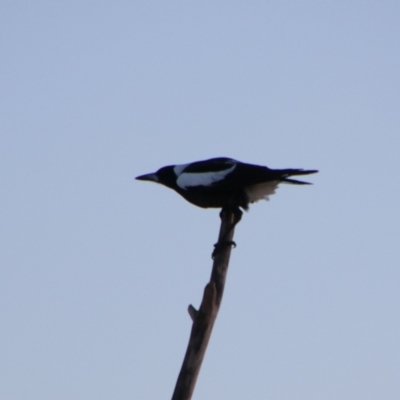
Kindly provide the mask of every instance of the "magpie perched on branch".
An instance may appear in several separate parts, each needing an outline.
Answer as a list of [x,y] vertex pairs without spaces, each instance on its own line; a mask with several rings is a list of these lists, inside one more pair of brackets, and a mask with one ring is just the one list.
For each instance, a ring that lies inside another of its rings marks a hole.
[[[271,169],[267,167],[244,163],[230,158],[215,158],[207,160],[187,164],[166,166],[153,173],[142,175],[135,178],[139,180],[156,182],[164,185],[174,190],[191,203],[202,208],[222,208],[221,213],[228,210],[234,214],[234,221],[231,227],[231,231],[240,220],[242,215],[240,208],[248,210],[249,204],[264,199],[268,200],[268,196],[274,194],[277,187],[280,183],[296,184],[301,185],[310,183],[289,178],[293,176],[312,174],[318,172],[317,170],[289,169]],[[212,254],[213,260],[224,246],[237,246],[232,240],[223,239],[214,245],[215,249]]]
[[310,183],[293,179],[292,176],[314,174],[318,170],[288,169],[271,169],[267,167],[244,163],[228,158],[214,158],[208,160],[195,162],[187,164],[166,166],[153,173],[142,175],[135,178],[139,180],[157,182],[174,190],[191,203],[202,208],[217,208],[228,209],[241,214],[240,209],[248,210],[249,204],[264,199],[268,200],[268,196],[274,194],[277,187],[280,183],[284,183],[301,185]]

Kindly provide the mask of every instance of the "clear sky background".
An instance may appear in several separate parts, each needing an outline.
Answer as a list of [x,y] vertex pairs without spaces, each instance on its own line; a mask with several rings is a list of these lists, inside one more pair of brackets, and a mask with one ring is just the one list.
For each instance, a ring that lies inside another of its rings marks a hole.
[[193,399],[311,400],[400,399],[400,190],[399,186],[400,114],[400,5],[399,1],[113,1],[2,1],[0,7],[1,50],[0,187],[1,194],[0,309],[0,398],[6,400],[113,400],[170,399],[186,348],[191,322],[186,310],[190,303],[198,307],[211,270],[210,256],[219,230],[218,210],[204,210],[190,205],[174,192],[159,185],[134,181],[134,177],[165,166],[223,155],[276,168],[317,168],[321,173],[310,177],[313,187],[282,186],[269,202],[255,203],[237,227],[225,294]]

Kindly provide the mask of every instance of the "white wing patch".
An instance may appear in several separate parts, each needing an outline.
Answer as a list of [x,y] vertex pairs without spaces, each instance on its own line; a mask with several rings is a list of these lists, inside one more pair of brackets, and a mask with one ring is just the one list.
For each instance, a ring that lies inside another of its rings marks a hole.
[[248,197],[250,203],[253,203],[263,199],[268,200],[269,200],[269,195],[270,195],[274,194],[276,189],[281,181],[270,181],[268,182],[262,183],[246,187],[245,191]]
[[[216,182],[223,180],[229,173],[233,171],[237,164],[233,164],[230,168],[222,171],[213,172],[191,173],[183,173],[178,177],[177,182],[178,186],[185,190],[190,187],[197,186],[209,186]],[[175,167],[174,170],[176,174]]]

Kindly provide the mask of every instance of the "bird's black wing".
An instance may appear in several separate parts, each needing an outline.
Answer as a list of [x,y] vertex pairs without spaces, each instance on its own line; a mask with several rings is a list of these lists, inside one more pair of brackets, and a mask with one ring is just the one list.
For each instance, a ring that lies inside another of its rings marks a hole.
[[213,183],[210,187],[210,189],[218,187],[219,188],[241,188],[258,184],[270,181],[280,181],[290,183],[303,184],[307,184],[307,182],[298,181],[289,179],[288,178],[292,176],[312,174],[319,171],[314,170],[292,169],[271,169],[265,166],[262,166],[234,161],[236,163],[236,167],[231,172],[227,174],[223,180]]
[[[303,175],[318,172],[298,169],[271,169],[265,166],[243,163],[229,158],[221,157],[192,163],[186,166],[182,171],[182,175],[178,179],[178,186],[180,179],[184,187],[192,187],[201,186],[205,190],[232,190],[270,181],[283,181],[287,178],[294,175]],[[294,183],[289,180],[286,181],[289,183]],[[303,183],[300,181],[296,181],[296,183]],[[185,176],[185,183],[182,182]]]
[[277,180],[279,175],[274,172],[274,170],[268,168],[268,167],[244,163],[240,162],[236,162],[236,166],[231,173],[227,174],[224,180],[220,182],[216,182],[215,186],[216,185],[228,187],[233,188],[240,188],[268,181]]
[[237,162],[231,158],[220,157],[202,161],[194,162],[185,167],[182,172],[187,173],[207,173],[218,172],[226,170],[232,167]]

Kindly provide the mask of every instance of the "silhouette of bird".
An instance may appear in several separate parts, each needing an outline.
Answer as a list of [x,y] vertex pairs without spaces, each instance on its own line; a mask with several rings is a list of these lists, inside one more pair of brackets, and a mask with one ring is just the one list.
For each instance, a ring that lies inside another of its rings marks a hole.
[[267,167],[245,163],[229,158],[221,157],[186,164],[165,166],[154,173],[147,174],[136,177],[137,180],[157,182],[174,190],[191,203],[202,208],[218,208],[236,210],[248,210],[249,204],[264,199],[268,200],[268,196],[274,194],[277,187],[280,183],[302,185],[310,183],[293,179],[291,177],[316,173],[318,170],[290,169],[272,169]]

